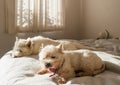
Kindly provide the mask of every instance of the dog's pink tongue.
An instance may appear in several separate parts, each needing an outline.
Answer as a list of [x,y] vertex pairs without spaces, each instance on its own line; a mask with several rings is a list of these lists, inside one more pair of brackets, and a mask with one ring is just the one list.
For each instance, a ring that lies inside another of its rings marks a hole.
[[57,70],[58,69],[51,67],[53,68],[49,68],[49,71],[53,73],[53,74],[50,75],[50,77],[54,76],[56,74]]
[[51,72],[56,73],[57,69],[52,67],[53,68],[49,68],[49,69]]

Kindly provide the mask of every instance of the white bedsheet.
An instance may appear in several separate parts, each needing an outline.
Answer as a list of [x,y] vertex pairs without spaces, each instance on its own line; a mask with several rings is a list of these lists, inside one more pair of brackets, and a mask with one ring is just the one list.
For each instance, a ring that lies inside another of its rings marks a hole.
[[[10,52],[8,52],[1,58],[0,63],[0,85],[56,85],[56,83],[50,78],[49,77],[50,74],[40,75],[39,76],[36,72],[40,69],[40,65],[38,60],[37,57],[39,56],[35,55],[31,56],[26,56],[19,58],[13,58],[10,56]],[[105,62],[106,60],[106,64],[107,70],[102,73],[93,77],[92,76],[88,76],[80,77],[73,78],[66,83],[65,85],[72,85],[70,84],[79,85],[120,85],[120,60],[115,57],[119,57],[120,56],[116,56],[102,52],[94,52],[98,54]]]

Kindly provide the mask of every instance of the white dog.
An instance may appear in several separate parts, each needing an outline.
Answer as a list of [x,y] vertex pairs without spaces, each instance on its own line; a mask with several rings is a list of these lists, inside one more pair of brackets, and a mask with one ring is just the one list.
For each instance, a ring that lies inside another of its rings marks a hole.
[[60,77],[56,80],[60,83],[64,83],[69,79],[73,77],[75,77],[75,71],[79,71],[80,72],[76,75],[79,76],[84,76],[95,75],[102,72],[105,68],[105,64],[104,63],[96,54],[89,50],[77,50],[65,51],[64,52],[63,47],[61,44],[57,46],[49,45],[43,48],[39,54],[39,58],[41,66],[42,69],[38,71],[39,74],[43,74],[48,72],[52,72],[53,74],[52,76],[56,74],[60,75],[58,76]]
[[61,43],[64,45],[66,51],[67,50],[73,50],[82,48],[83,49],[89,49],[89,47],[79,44],[81,43],[67,41],[63,40],[55,40],[48,38],[47,38],[40,36],[36,36],[36,37],[24,39],[18,39],[16,36],[16,40],[13,48],[12,57],[18,57],[27,55],[36,54],[38,53],[41,48],[40,48],[43,43],[44,45],[45,46],[50,44],[54,45],[57,45]]

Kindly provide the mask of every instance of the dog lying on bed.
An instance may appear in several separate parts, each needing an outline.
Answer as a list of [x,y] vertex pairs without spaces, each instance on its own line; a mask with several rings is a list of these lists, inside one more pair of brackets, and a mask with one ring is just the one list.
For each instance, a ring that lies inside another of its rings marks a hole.
[[63,48],[62,44],[61,44],[57,46],[49,45],[44,47],[39,54],[39,58],[41,67],[42,69],[37,72],[40,74],[44,74],[48,72],[53,73],[53,74],[49,76],[54,76],[55,74],[59,75],[57,77],[57,82],[60,83],[64,83],[69,79],[76,76],[75,71],[79,71],[79,73],[77,73],[77,76],[84,76],[95,75],[102,72],[105,68],[105,64],[104,63],[96,54],[89,50],[78,50],[64,51]]
[[41,48],[40,48],[43,43],[44,45],[45,46],[50,44],[54,45],[57,45],[61,43],[64,45],[65,50],[69,50],[82,49],[80,48],[85,49],[91,49],[89,47],[79,44],[81,43],[67,41],[63,40],[55,40],[48,38],[47,38],[40,36],[36,36],[36,37],[24,39],[18,39],[16,36],[16,40],[13,48],[12,57],[18,57],[27,55],[36,54],[40,51]]

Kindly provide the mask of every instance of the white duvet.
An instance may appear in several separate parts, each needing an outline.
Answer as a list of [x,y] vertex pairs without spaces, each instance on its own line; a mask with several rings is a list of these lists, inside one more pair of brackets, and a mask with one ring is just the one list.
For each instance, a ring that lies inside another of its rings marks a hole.
[[[39,75],[36,72],[40,69],[40,65],[38,59],[37,60],[38,56],[36,55],[30,56],[26,56],[19,58],[13,58],[10,56],[10,52],[8,52],[1,58],[0,63],[0,85],[56,85],[56,83],[48,76],[51,74]],[[73,78],[66,83],[65,85],[72,85],[70,84],[79,85],[120,85],[120,63],[119,56],[116,56],[102,52],[94,52],[98,54],[105,62],[106,60],[106,71],[105,71],[102,73],[93,77],[92,76],[88,76],[80,77]]]

